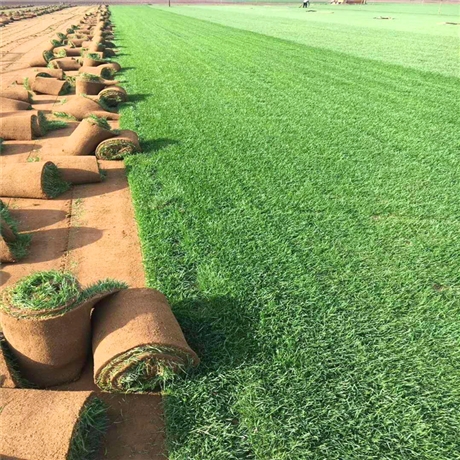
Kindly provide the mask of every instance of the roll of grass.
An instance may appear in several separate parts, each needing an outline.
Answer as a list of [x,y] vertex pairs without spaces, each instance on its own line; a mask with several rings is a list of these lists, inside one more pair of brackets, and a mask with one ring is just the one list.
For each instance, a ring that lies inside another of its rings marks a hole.
[[79,95],[83,94],[90,95],[96,95],[107,86],[117,85],[119,81],[113,80],[107,80],[96,75],[88,73],[80,73],[76,79],[76,94]]
[[78,70],[82,66],[81,65],[78,58],[72,57],[64,57],[62,58],[58,58],[50,60],[48,66],[55,69],[60,69],[64,71],[69,71]]
[[103,177],[99,168],[98,162],[96,158],[92,156],[57,156],[55,157],[47,157],[47,161],[52,161],[58,168],[64,180],[72,184],[79,184],[96,183],[101,182]]
[[101,389],[112,392],[140,393],[153,391],[177,375],[199,364],[199,358],[188,345],[177,321],[172,312],[164,295],[158,291],[150,289],[128,289],[120,292],[100,302],[92,317],[93,333],[92,343],[94,360],[94,380]]
[[23,102],[19,100],[12,99],[5,97],[1,97],[0,95],[0,113],[6,113],[19,111],[26,110],[31,110],[32,106],[27,102]]
[[20,165],[13,163],[5,164],[1,164],[0,196],[6,197],[25,198],[34,198],[45,199],[54,198],[65,192],[69,188],[69,184],[63,180],[57,167],[51,162],[37,162],[33,163],[24,163]]
[[102,118],[115,120],[119,119],[119,115],[105,110],[101,106],[98,102],[82,95],[73,98],[70,100],[59,106],[59,110],[56,112],[57,116],[62,116],[63,113],[73,117],[77,120],[82,120],[92,115]]
[[0,303],[0,316],[4,334],[10,345],[23,376],[40,387],[48,387],[75,380],[79,375],[85,363],[90,345],[91,328],[90,321],[91,312],[95,303],[107,296],[127,287],[124,283],[112,280],[102,280],[82,290],[74,275],[66,272],[46,271],[35,273],[22,279],[11,287],[5,290]]
[[85,66],[84,66],[79,69],[79,73],[85,73],[92,74],[105,79],[111,80],[116,72],[116,71],[113,67],[108,64],[103,64],[95,67]]
[[38,67],[45,66],[45,68],[47,64],[53,57],[53,53],[52,51],[54,47],[53,43],[49,43],[45,48],[44,50],[39,50],[35,52],[29,61],[29,67]]
[[4,203],[0,199],[0,234],[1,238],[0,245],[0,262],[14,262],[21,259],[27,254],[27,250],[30,244],[30,235],[24,234],[20,234],[18,231],[17,224],[10,214]]
[[2,435],[0,439],[0,451],[5,458],[16,459],[90,460],[94,458],[98,450],[102,438],[108,426],[108,420],[105,404],[90,391],[69,392],[65,391],[47,391],[20,389],[0,389],[0,396],[2,403],[2,410],[0,414],[0,424],[2,428]]
[[5,98],[21,101],[25,103],[32,103],[32,98],[31,93],[25,87],[21,85],[14,85],[6,88],[0,91],[0,97]]
[[74,47],[67,45],[65,46],[59,46],[57,47],[53,50],[55,54],[56,55],[64,57],[79,57],[81,56],[82,48],[80,47]]
[[68,93],[69,89],[69,84],[64,80],[59,80],[59,79],[46,76],[44,73],[39,73],[34,79],[32,83],[32,90],[37,93],[51,95],[63,95]]
[[95,151],[95,154],[98,159],[105,160],[121,160],[127,156],[141,152],[138,136],[134,131],[128,130],[121,130],[119,135],[113,138],[102,141],[97,147]]
[[17,112],[12,115],[0,117],[0,138],[7,140],[23,140],[27,141],[31,140],[36,136],[40,135],[39,119],[36,113],[23,113]]
[[98,93],[99,99],[101,101],[108,107],[117,107],[121,103],[128,101],[128,96],[126,91],[124,88],[117,86],[110,86],[103,89]]
[[21,375],[17,361],[13,355],[9,346],[3,334],[0,331],[0,388],[31,388],[34,386]]
[[62,154],[67,155],[88,155],[92,154],[100,143],[105,140],[116,136],[116,132],[112,131],[106,119],[95,116],[91,116],[84,119],[75,130],[67,139],[63,145]]

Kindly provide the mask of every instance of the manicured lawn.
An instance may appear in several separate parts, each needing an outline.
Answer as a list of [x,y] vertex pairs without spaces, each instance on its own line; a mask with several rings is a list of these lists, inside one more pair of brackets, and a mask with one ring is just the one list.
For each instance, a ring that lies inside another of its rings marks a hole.
[[[410,459],[451,460],[460,456],[460,289],[459,84],[444,68],[421,72],[408,56],[408,67],[376,61],[371,53],[365,57],[295,41],[280,39],[279,32],[261,34],[184,16],[181,8],[117,7],[112,7],[127,88],[133,102],[123,110],[122,126],[137,130],[144,142],[145,154],[128,159],[129,177],[135,203],[149,285],[166,293],[190,343],[203,359],[197,372],[167,388],[166,413],[170,460],[216,460],[252,458],[271,460],[381,460]],[[254,29],[268,22],[262,7],[258,16],[253,12]],[[405,53],[389,39],[394,55]],[[434,63],[428,49],[426,62]]]

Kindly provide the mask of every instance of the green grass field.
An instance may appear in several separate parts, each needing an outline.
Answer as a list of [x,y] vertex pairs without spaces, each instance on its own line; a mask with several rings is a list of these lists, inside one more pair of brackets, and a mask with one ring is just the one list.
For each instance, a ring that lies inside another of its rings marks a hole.
[[[224,460],[229,459],[308,460],[451,460],[460,457],[460,293],[459,80],[455,75],[456,27],[436,24],[456,18],[448,5],[441,8],[451,16],[437,16],[437,5],[369,5],[365,7],[335,7],[334,14],[309,13],[288,6],[264,7],[113,7],[113,17],[131,104],[123,108],[122,127],[136,129],[144,142],[145,153],[127,160],[149,285],[166,293],[189,341],[203,360],[196,372],[168,388],[165,406],[170,460]],[[390,12],[395,21],[377,21],[372,17]],[[313,5],[313,9],[328,11],[334,7]]]

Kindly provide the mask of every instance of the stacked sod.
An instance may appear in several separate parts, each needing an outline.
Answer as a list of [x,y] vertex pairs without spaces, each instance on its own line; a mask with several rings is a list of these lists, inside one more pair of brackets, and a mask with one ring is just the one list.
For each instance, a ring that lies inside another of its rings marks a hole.
[[81,289],[80,285],[72,274],[58,271],[35,272],[4,291],[0,304],[0,316],[4,333],[24,377],[40,387],[47,387],[75,380],[79,376],[87,358],[91,334],[90,315],[95,302],[127,286],[123,283],[111,280],[101,281],[85,289]]

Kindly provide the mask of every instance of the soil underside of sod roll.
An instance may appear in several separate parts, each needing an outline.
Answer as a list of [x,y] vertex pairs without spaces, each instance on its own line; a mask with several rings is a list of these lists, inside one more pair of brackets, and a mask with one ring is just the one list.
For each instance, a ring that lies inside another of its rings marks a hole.
[[2,434],[0,438],[0,451],[5,458],[31,460],[81,460],[91,458],[98,449],[101,438],[107,427],[107,419],[104,404],[89,391],[69,392],[47,391],[19,389],[0,389],[0,394],[3,407],[0,416],[0,427]]

